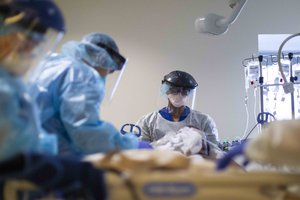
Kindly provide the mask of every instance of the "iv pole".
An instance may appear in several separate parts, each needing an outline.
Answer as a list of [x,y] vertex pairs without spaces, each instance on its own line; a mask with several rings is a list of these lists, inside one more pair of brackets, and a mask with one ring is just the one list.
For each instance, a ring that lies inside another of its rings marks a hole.
[[264,80],[263,76],[262,67],[263,56],[261,54],[259,57],[258,55],[259,65],[259,73],[260,77],[259,75],[260,92],[260,101],[261,109],[261,113],[264,113],[264,106],[263,91],[263,86]]
[[[293,83],[294,83],[294,79],[295,80],[292,73],[293,73],[292,62],[293,57],[293,53],[289,53],[288,56],[288,57],[290,61],[290,82]],[[292,91],[291,94],[291,105],[292,119],[295,119],[295,113],[294,98],[294,91]]]

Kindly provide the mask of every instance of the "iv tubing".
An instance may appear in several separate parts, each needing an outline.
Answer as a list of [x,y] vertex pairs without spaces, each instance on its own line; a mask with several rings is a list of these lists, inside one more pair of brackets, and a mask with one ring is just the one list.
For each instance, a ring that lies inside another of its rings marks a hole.
[[298,36],[300,36],[300,33],[295,33],[297,34],[294,34],[286,38],[282,43],[279,48],[277,56],[279,70],[283,79],[284,83],[287,83],[287,80],[285,75],[284,75],[282,67],[281,62],[280,63],[282,49],[286,42],[292,38]]

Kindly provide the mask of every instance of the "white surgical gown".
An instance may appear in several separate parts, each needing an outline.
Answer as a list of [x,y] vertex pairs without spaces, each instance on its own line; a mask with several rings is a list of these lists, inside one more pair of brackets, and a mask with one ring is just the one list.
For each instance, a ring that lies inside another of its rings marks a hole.
[[218,143],[218,131],[215,123],[211,117],[198,111],[194,110],[190,110],[187,116],[182,120],[177,122],[169,120],[165,118],[157,111],[148,114],[141,118],[137,124],[141,127],[142,132],[141,136],[141,140],[147,141],[149,142],[153,142],[158,140],[164,136],[169,132],[176,132],[183,127],[187,126],[191,126],[196,128],[205,133],[207,140],[217,145]]

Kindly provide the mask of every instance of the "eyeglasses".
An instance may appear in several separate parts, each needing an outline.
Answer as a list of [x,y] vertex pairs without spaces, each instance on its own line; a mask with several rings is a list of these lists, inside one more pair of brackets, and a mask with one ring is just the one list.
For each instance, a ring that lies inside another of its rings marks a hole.
[[121,70],[126,62],[126,59],[121,55],[111,48],[104,44],[100,43],[98,43],[97,46],[99,46],[106,50],[108,53],[116,63],[117,65],[117,69],[115,70]]
[[188,89],[180,87],[170,87],[168,91],[167,90],[167,94],[177,94],[181,93],[182,96],[188,96],[190,93],[190,89]]

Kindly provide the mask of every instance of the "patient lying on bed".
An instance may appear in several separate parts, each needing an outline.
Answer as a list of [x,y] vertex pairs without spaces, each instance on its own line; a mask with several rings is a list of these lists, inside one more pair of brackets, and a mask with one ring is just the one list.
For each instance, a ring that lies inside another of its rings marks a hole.
[[218,154],[222,153],[221,152],[216,150],[216,147],[212,145],[214,144],[209,144],[207,140],[206,139],[205,133],[195,127],[185,126],[180,129],[176,132],[168,132],[165,136],[158,140],[151,143],[154,149],[166,150],[170,150],[177,151],[187,156],[200,155],[206,158],[216,158]]

